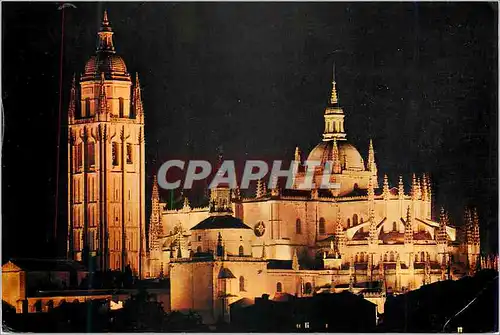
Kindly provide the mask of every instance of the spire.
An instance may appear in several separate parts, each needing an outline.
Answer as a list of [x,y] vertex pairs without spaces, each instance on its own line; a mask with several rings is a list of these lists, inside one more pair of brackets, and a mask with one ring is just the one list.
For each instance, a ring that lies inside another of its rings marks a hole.
[[368,171],[369,171],[375,174],[376,174],[377,170],[377,167],[375,161],[375,154],[372,139],[370,139],[369,147],[368,160],[368,167],[367,165]]
[[412,178],[411,195],[412,200],[416,200],[417,198],[417,184],[416,177],[415,173],[413,173]]
[[472,221],[473,225],[472,228],[472,237],[473,241],[475,244],[479,244],[480,242],[479,222],[479,217],[477,212],[477,208],[474,208],[473,216]]
[[108,103],[106,93],[104,72],[101,72],[101,77],[99,95],[99,113],[102,114],[107,114],[109,111]]
[[144,112],[141,94],[141,90],[138,73],[136,71],[136,75],[135,86],[133,92],[133,96],[132,98],[135,116],[140,120],[142,120]]
[[301,152],[298,146],[295,148],[294,159],[295,161],[299,162],[300,165],[301,161]]
[[68,110],[68,119],[70,120],[70,124],[74,119],[76,111],[76,76],[77,75],[73,74],[72,83],[70,94],[70,98]]
[[399,178],[398,191],[398,197],[400,200],[404,199],[405,194],[404,193],[404,189],[403,178],[400,174]]
[[97,51],[100,52],[115,53],[115,49],[113,43],[113,32],[110,24],[108,18],[106,9],[104,12],[100,30],[98,33],[99,41]]
[[265,196],[267,194],[267,190],[266,183],[261,179],[260,178],[257,182],[256,193],[256,198],[260,198]]
[[437,237],[437,240],[438,244],[446,244],[447,242],[447,238],[446,227],[448,223],[447,216],[443,207],[441,207],[440,214],[440,219]]
[[294,271],[298,271],[299,269],[299,264],[297,254],[296,248],[295,247],[293,251],[292,264],[292,268]]
[[335,68],[333,65],[332,92],[331,90],[330,99],[329,103],[324,112],[324,116],[325,126],[323,136],[323,140],[326,141],[332,140],[334,138],[341,140],[346,140],[346,134],[344,128],[344,113],[342,109],[339,105],[336,83],[335,76]]
[[427,177],[425,173],[424,173],[422,177],[421,192],[422,200],[424,201],[428,201],[428,192]]
[[334,174],[338,174],[341,173],[341,168],[339,151],[337,142],[336,138],[334,138],[332,152],[333,168],[333,172]]
[[371,243],[378,243],[378,234],[377,225],[375,221],[375,204],[374,197],[375,195],[373,181],[374,176],[369,176],[368,192],[369,214],[370,227],[369,230],[369,236]]
[[337,105],[338,103],[338,96],[336,87],[335,70],[335,63],[333,63],[332,80],[332,89],[330,97],[330,105],[333,106]]
[[413,242],[413,222],[411,214],[412,210],[411,210],[410,206],[408,206],[407,211],[406,221],[405,225],[405,229],[404,240],[405,244],[412,244]]
[[383,192],[383,196],[384,200],[389,200],[390,193],[389,190],[389,186],[388,179],[387,175],[384,175]]
[[186,197],[188,196],[184,197],[184,201],[183,206],[184,209],[190,209],[190,203],[188,197]]
[[280,195],[280,189],[278,183],[278,178],[277,176],[273,176],[273,185],[275,185],[271,190],[271,195],[274,197],[276,197]]

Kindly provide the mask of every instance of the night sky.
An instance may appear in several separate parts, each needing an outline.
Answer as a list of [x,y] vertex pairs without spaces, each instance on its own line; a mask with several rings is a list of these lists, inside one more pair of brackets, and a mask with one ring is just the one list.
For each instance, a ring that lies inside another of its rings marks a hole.
[[[330,95],[332,66],[334,60],[340,103],[345,110],[348,139],[366,159],[369,139],[373,138],[380,180],[386,172],[393,187],[402,173],[408,192],[411,173],[430,172],[433,181],[435,211],[442,205],[451,213],[454,224],[461,225],[464,205],[477,206],[481,220],[482,243],[486,250],[496,250],[498,229],[497,162],[497,89],[497,4],[475,3],[389,3],[356,4],[340,3],[79,3],[65,11],[63,115],[59,218],[59,249],[64,248],[66,220],[66,115],[71,77],[82,72],[86,61],[94,52],[103,9],[108,9],[109,19],[115,32],[115,47],[126,62],[129,72],[140,74],[146,119],[146,143],[149,198],[152,175],[162,161],[173,158],[214,160],[221,146],[226,159],[291,159],[296,145],[306,154],[320,141],[323,128],[323,111]],[[57,252],[51,241],[54,213],[61,18],[57,3],[4,3],[2,7],[2,89],[4,120],[2,158],[2,259],[14,256],[51,256]]]

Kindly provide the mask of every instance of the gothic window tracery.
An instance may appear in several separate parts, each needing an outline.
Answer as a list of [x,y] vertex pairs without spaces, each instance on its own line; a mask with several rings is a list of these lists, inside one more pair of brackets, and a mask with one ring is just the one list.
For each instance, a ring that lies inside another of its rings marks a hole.
[[127,144],[127,150],[126,154],[127,164],[131,164],[133,163],[132,156],[132,144],[128,143]]
[[112,165],[114,166],[118,166],[119,164],[119,143],[115,142],[113,142],[112,145]]

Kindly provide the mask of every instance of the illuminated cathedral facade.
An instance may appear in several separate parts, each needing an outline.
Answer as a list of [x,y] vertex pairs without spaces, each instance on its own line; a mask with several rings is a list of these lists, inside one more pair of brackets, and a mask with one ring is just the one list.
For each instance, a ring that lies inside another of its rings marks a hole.
[[[433,218],[431,181],[429,175],[413,176],[407,188],[401,176],[394,187],[384,175],[380,187],[374,147],[372,141],[367,144],[368,156],[366,162],[355,146],[349,143],[344,123],[345,114],[339,103],[334,77],[330,99],[324,111],[324,129],[322,140],[307,156],[308,161],[332,162],[330,182],[340,184],[340,188],[302,190],[297,187],[305,177],[304,158],[297,147],[294,159],[301,166],[295,175],[295,189],[268,189],[263,181],[258,182],[255,196],[250,198],[241,197],[239,188],[220,187],[211,191],[210,206],[192,209],[186,197],[183,208],[175,210],[166,210],[166,204],[160,202],[156,179],[153,189],[149,236],[150,277],[169,276],[171,285],[171,309],[176,310],[197,310],[208,320],[229,319],[230,304],[266,294],[276,298],[288,294],[301,297],[321,292],[339,292],[345,290],[360,294],[378,305],[379,311],[383,312],[386,291],[401,293],[439,280],[454,279],[476,270],[480,255],[479,223],[476,211],[466,211],[466,230],[450,226],[446,211],[442,210],[437,218]],[[325,166],[315,169],[313,180],[320,186]]]
[[[431,181],[429,175],[413,176],[407,183],[400,177],[394,186],[377,169],[375,149],[370,140],[366,160],[349,141],[344,123],[345,115],[339,102],[335,78],[328,103],[324,111],[324,130],[321,142],[305,157],[297,147],[293,158],[300,166],[296,176],[297,185],[305,176],[304,160],[331,162],[331,182],[340,184],[340,188],[307,190],[274,188],[269,189],[259,180],[255,197],[243,198],[238,190],[224,185],[212,190],[208,207],[192,208],[187,197],[181,209],[167,210],[160,198],[155,176],[148,225],[145,219],[145,164],[144,113],[138,76],[133,83],[122,58],[116,54],[111,26],[105,13],[98,39],[97,53],[89,59],[80,78],[73,80],[68,116],[68,257],[80,261],[92,258],[99,270],[124,270],[129,266],[135,275],[148,278],[170,277],[171,310],[197,310],[206,322],[229,317],[230,305],[243,299],[251,300],[264,294],[277,297],[289,294],[301,297],[321,292],[338,292],[346,290],[361,294],[382,308],[386,291],[403,292],[440,280],[457,278],[477,269],[480,250],[478,214],[474,211],[466,211],[464,230],[450,226],[446,212],[442,211],[437,218],[433,216]],[[324,168],[317,168],[314,179],[321,178]]]

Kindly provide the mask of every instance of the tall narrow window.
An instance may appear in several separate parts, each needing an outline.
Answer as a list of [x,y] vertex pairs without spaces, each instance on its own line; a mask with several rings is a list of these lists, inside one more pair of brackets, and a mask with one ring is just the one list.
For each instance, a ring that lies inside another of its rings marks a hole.
[[93,251],[95,250],[95,233],[94,231],[90,231],[89,236],[89,240],[90,250]]
[[240,246],[239,249],[239,256],[244,256],[244,250],[243,246]]
[[309,282],[308,281],[305,285],[304,293],[307,294],[311,294],[312,292],[312,284]]
[[90,103],[90,98],[85,98],[85,113],[84,117],[89,117],[91,112]]
[[296,234],[301,234],[301,221],[300,219],[296,219]]
[[75,152],[75,163],[77,171],[81,171],[82,167],[82,143],[80,143],[76,145]]
[[393,231],[397,231],[397,224],[394,220],[393,225]]
[[132,144],[128,143],[127,142],[126,151],[126,156],[127,164],[131,164],[133,163],[132,156]]
[[119,117],[122,118],[124,117],[124,100],[121,96],[119,99]]
[[276,286],[276,292],[281,293],[282,291],[282,283],[280,282],[278,282]]
[[389,258],[390,262],[394,262],[395,260],[394,256],[394,252],[392,250],[389,255],[390,255]]
[[358,223],[358,218],[357,214],[354,214],[353,217],[353,221],[352,219],[353,225],[354,226],[356,226]]
[[319,223],[319,234],[325,234],[325,220],[324,218],[320,218]]
[[239,291],[241,292],[245,291],[245,280],[243,276],[240,276],[239,279]]
[[91,168],[95,167],[95,143],[93,142],[89,142],[87,145],[87,168]]
[[347,220],[347,226],[348,228],[351,227],[351,221],[349,217]]
[[115,142],[113,142],[112,145],[112,162],[113,166],[118,166],[119,164],[119,143]]

